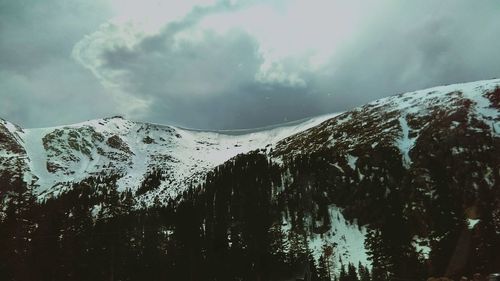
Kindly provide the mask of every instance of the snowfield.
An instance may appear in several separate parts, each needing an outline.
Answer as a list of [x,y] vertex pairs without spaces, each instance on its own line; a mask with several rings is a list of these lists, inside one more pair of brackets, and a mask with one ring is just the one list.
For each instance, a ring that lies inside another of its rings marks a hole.
[[[155,124],[130,121],[119,117],[92,120],[76,124],[49,128],[24,129],[2,120],[2,126],[9,135],[11,143],[16,143],[26,151],[17,155],[23,167],[25,181],[34,184],[39,198],[56,195],[63,192],[68,182],[78,182],[90,176],[120,175],[117,188],[121,191],[127,190],[136,191],[146,176],[153,171],[160,171],[164,179],[160,187],[141,196],[141,200],[147,204],[152,203],[154,198],[165,199],[174,198],[185,190],[188,185],[199,183],[210,170],[239,154],[258,149],[270,150],[287,148],[288,144],[284,140],[293,135],[302,135],[321,126],[317,126],[327,120],[335,120],[337,126],[352,123],[352,114],[331,114],[322,116],[259,129],[216,131],[207,131]],[[397,128],[387,128],[387,134],[396,134],[395,144],[400,150],[406,167],[412,164],[409,153],[420,133],[409,125],[409,117],[423,113],[433,104],[444,107],[453,100],[449,93],[461,92],[464,99],[470,100],[473,104],[476,118],[481,119],[491,127],[492,134],[500,135],[500,123],[498,109],[491,106],[491,101],[483,94],[500,87],[500,79],[490,80],[436,87],[384,98],[370,103],[365,106],[396,112]],[[330,132],[329,142],[332,147],[346,142],[350,143],[363,142],[347,135],[333,137],[334,132]],[[0,145],[1,163],[6,170],[16,155]],[[306,141],[297,151],[315,150],[315,144]],[[351,156],[348,163],[352,168],[355,164],[356,158]],[[272,159],[278,163],[283,160],[275,154]],[[365,107],[360,107],[350,112],[360,112]],[[377,144],[375,140],[367,139],[372,146]],[[327,130],[329,125],[323,125]]]
[[36,191],[40,198],[56,195],[64,191],[64,183],[81,181],[90,176],[122,175],[118,182],[118,191],[130,190],[136,191],[147,174],[160,169],[166,178],[157,189],[143,195],[142,201],[147,204],[152,203],[154,198],[158,196],[162,199],[174,198],[190,184],[200,182],[209,171],[237,155],[259,149],[268,149],[282,139],[315,126],[337,114],[332,114],[277,126],[251,130],[205,131],[131,121],[118,117],[93,120],[71,125],[46,128],[26,129],[21,132],[16,131],[29,159],[25,178],[32,179],[36,186]]

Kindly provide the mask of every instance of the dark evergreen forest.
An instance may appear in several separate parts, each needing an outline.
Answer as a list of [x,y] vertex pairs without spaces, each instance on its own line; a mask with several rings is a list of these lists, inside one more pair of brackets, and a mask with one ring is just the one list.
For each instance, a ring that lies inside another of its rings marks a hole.
[[[470,275],[475,272],[488,273],[494,271],[500,250],[500,235],[494,230],[498,225],[493,215],[482,215],[478,229],[468,230],[462,214],[467,203],[475,202],[482,214],[493,214],[499,197],[498,190],[484,185],[472,191],[453,184],[446,163],[428,161],[429,186],[437,195],[432,202],[425,201],[414,187],[416,181],[422,180],[420,173],[403,168],[400,153],[394,147],[375,147],[369,156],[359,158],[357,169],[371,175],[361,179],[356,171],[349,171],[345,156],[329,150],[289,158],[279,167],[260,151],[236,157],[210,173],[203,185],[193,187],[168,202],[157,201],[150,207],[137,207],[135,197],[158,187],[161,171],[151,173],[137,192],[117,192],[117,177],[94,177],[70,185],[69,191],[55,198],[38,203],[21,179],[2,178],[2,183],[8,203],[4,209],[0,227],[0,280],[293,280],[297,279],[353,281],[424,280],[431,276],[443,276],[448,270],[459,240],[464,231],[472,236],[469,254],[461,273]],[[372,264],[371,269],[362,265],[344,264],[339,276],[333,276],[328,267],[330,255],[336,250],[334,245],[325,249],[319,261],[315,260],[305,240],[311,228],[316,233],[323,233],[332,226],[327,207],[332,204],[342,207],[345,217],[369,228],[366,244]],[[415,235],[433,238],[429,260],[422,259],[410,243]],[[291,231],[285,232],[281,225],[284,217],[292,223]],[[307,214],[317,219],[312,222],[303,219]],[[342,170],[330,163],[338,163]]]

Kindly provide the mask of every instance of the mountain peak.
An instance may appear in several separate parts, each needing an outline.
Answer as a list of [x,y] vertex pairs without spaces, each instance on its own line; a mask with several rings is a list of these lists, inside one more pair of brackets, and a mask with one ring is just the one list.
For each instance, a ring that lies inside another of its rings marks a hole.
[[188,186],[201,181],[208,172],[236,155],[267,147],[286,137],[315,126],[328,118],[327,116],[305,120],[301,122],[272,127],[266,130],[248,131],[237,134],[186,129],[162,125],[131,121],[119,116],[105,118],[90,120],[75,124],[48,128],[27,129],[17,135],[23,150],[18,157],[23,159],[24,177],[32,180],[40,198],[56,196],[69,188],[71,183],[79,182],[89,177],[102,176],[118,176],[117,185],[119,190],[137,190],[143,181],[152,173],[161,174],[163,180],[158,188],[142,196],[149,205],[154,197],[174,198]]
[[[162,194],[166,197],[174,197],[188,185],[202,180],[206,173],[236,155],[258,149],[273,150],[271,155],[277,159],[284,155],[301,154],[332,146],[341,150],[349,147],[350,151],[362,146],[371,147],[382,144],[396,144],[408,166],[412,164],[411,150],[421,135],[421,131],[434,119],[453,114],[465,108],[468,114],[492,129],[490,134],[497,135],[500,131],[498,112],[499,91],[500,79],[496,79],[442,86],[387,97],[343,113],[328,115],[261,129],[233,131],[203,131],[127,120],[119,115],[58,127],[21,130],[4,120],[12,143],[18,145],[19,159],[23,158],[25,170],[31,173],[40,193],[58,193],[62,183],[79,181],[98,174],[115,174],[120,176],[118,183],[120,190],[136,189],[149,173],[161,171],[165,179],[155,191],[144,195],[150,197]],[[449,124],[451,126],[466,126],[469,118]]]

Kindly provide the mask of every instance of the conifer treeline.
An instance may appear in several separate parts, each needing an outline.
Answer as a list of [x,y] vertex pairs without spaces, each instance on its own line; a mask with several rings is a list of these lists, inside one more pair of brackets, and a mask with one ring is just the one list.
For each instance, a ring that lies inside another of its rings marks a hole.
[[[299,155],[286,161],[282,167],[272,164],[266,156],[257,152],[239,156],[219,167],[207,176],[205,184],[191,188],[175,199],[147,208],[134,209],[134,194],[130,191],[119,193],[116,186],[117,177],[105,178],[97,177],[73,184],[67,193],[38,204],[22,181],[14,182],[16,192],[10,192],[0,227],[0,280],[289,280],[306,276],[312,280],[333,280],[337,278],[331,271],[331,251],[336,252],[335,245],[325,245],[325,250],[318,262],[314,259],[306,241],[307,235],[325,233],[332,225],[327,206],[333,204],[342,207],[347,218],[369,226],[366,244],[373,266],[371,271],[362,265],[343,264],[338,281],[424,280],[428,275],[443,275],[464,224],[460,202],[483,199],[484,208],[494,208],[496,191],[484,188],[478,194],[450,188],[446,174],[440,174],[441,163],[434,163],[433,188],[438,194],[432,204],[419,200],[412,190],[414,177],[402,167],[399,152],[385,148],[374,148],[370,156],[360,157],[355,171],[349,171],[345,156],[331,151],[323,151],[308,155]],[[493,257],[499,249],[499,236],[493,231],[496,227],[493,216],[483,218],[483,230],[476,238],[478,247],[473,264],[468,265],[468,271],[491,270]],[[440,235],[440,240],[434,240],[429,261],[424,261],[417,253],[412,241],[414,235]],[[428,204],[425,209],[432,217],[421,218],[418,213],[409,211],[408,204]],[[156,172],[141,186],[145,190],[155,189],[160,172]],[[290,231],[285,231],[282,225],[284,218],[291,222]]]

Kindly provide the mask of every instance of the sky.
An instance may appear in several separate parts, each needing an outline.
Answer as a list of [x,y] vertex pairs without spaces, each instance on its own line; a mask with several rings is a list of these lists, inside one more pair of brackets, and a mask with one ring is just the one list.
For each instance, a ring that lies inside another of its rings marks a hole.
[[439,85],[495,78],[500,77],[500,2],[493,0],[472,1],[464,0],[430,0],[408,1],[383,0],[184,0],[0,0],[0,117],[27,128],[53,126],[118,115],[134,120],[204,129],[231,129],[260,127],[328,113],[344,111],[382,97]]

